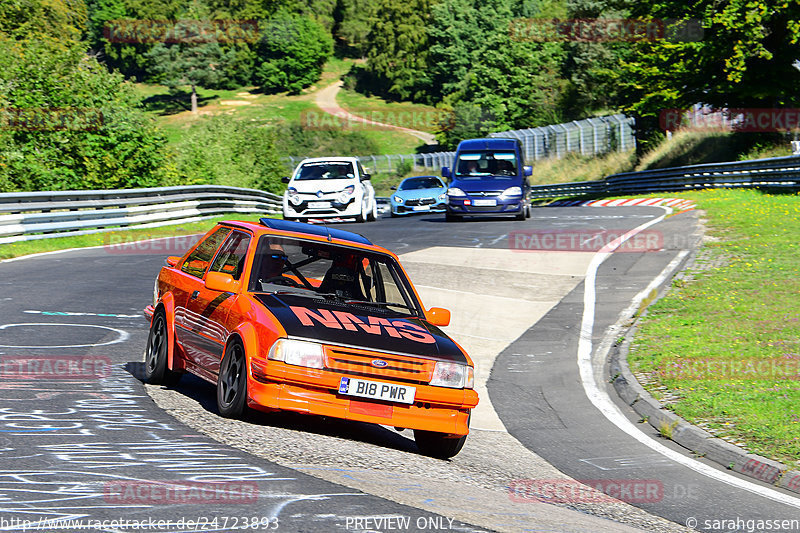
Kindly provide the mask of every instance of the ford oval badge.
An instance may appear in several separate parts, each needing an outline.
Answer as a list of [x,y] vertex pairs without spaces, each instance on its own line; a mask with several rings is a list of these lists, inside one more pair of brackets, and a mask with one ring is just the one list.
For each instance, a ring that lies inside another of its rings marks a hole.
[[381,368],[388,366],[388,362],[387,362],[383,360],[376,359],[371,361],[372,366],[376,367]]

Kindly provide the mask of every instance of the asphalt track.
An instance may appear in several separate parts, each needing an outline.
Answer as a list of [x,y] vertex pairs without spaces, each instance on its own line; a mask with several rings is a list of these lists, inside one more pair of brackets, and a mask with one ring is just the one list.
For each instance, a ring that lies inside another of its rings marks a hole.
[[[258,517],[262,530],[299,531],[494,530],[489,522],[474,526],[447,513],[396,502],[389,489],[381,498],[330,480],[337,477],[290,468],[220,443],[181,423],[154,406],[137,377],[148,327],[140,312],[150,299],[153,280],[163,261],[163,252],[120,254],[103,248],[42,256],[0,264],[0,353],[4,361],[0,410],[0,530],[17,530],[11,519],[34,521],[54,531],[54,521],[68,518],[145,520],[149,518],[173,521],[170,531],[231,531]],[[487,382],[489,397],[505,429],[520,443],[575,479],[654,482],[662,489],[634,505],[682,525],[692,516],[705,531],[748,531],[747,519],[797,519],[799,509],[700,474],[648,448],[610,423],[587,399],[576,360],[586,286],[581,282],[497,357]],[[521,228],[580,230],[590,228],[629,229],[662,214],[657,208],[576,208],[537,209],[529,222],[475,221],[447,225],[440,216],[394,219],[358,226],[345,225],[400,254],[411,254],[435,247],[507,249],[510,232]],[[664,251],[616,253],[598,268],[596,317],[592,334],[595,346],[601,346],[605,329],[615,323],[633,298],[688,245],[695,218],[684,213],[655,226],[664,236]],[[27,379],[6,371],[8,360],[80,356],[109,364],[110,373],[95,380]],[[327,433],[354,442],[362,453],[379,455],[386,448],[403,451],[404,464],[396,470],[412,470],[418,459],[407,439],[351,425],[344,431],[323,421],[304,433],[302,426],[293,428],[309,441]],[[196,483],[225,482],[231,491],[227,501],[158,501],[123,489],[132,486],[148,486],[155,481]],[[570,527],[552,527],[553,517],[541,518],[547,529],[532,521],[528,530],[580,530],[580,519]],[[705,519],[741,520],[741,527],[703,527]],[[204,395],[204,386],[188,379],[181,396]],[[206,518],[204,527],[186,528],[176,522]],[[118,524],[95,529],[103,531],[126,531]],[[258,487],[258,502],[248,499],[248,490]],[[369,519],[396,518],[402,522],[365,522]],[[582,530],[593,531],[596,523],[587,521]],[[407,517],[412,528],[400,528]],[[462,454],[468,456],[472,436]],[[628,408],[619,407],[635,421]]]

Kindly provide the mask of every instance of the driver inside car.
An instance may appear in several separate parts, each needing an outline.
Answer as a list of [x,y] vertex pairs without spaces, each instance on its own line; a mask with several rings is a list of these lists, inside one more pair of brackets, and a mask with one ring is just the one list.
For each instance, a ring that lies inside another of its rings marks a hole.
[[357,300],[366,300],[359,284],[359,258],[354,255],[345,255],[335,258],[325,275],[319,287],[319,291],[323,293],[332,293],[342,297]]

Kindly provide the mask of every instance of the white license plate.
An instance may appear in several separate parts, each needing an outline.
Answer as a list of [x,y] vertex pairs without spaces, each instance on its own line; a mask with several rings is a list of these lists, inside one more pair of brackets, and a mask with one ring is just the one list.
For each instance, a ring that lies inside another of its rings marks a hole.
[[312,202],[309,202],[308,207],[312,209],[326,209],[331,207],[331,202],[327,201],[316,201]]
[[430,211],[430,206],[428,205],[424,205],[422,206],[413,206],[412,209],[414,211]]
[[400,403],[411,404],[414,402],[416,387],[351,378],[342,377],[340,382],[339,393],[351,396],[382,400]]
[[494,199],[477,199],[473,200],[473,205],[477,207],[496,206],[497,204],[496,200]]

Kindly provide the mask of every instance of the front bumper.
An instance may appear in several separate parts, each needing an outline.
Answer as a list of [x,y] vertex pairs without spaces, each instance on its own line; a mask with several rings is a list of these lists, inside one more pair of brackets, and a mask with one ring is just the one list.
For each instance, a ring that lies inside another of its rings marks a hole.
[[[506,198],[498,196],[493,197],[475,196],[468,196],[464,197],[456,197],[448,199],[447,210],[448,214],[464,216],[472,215],[479,216],[504,215],[517,215],[524,211],[524,202],[521,196]],[[493,202],[493,205],[481,205],[490,203]]]
[[440,213],[445,212],[447,207],[444,201],[437,202],[429,205],[410,205],[402,204],[392,201],[391,206],[392,213],[397,215],[414,214],[421,214],[433,212]]
[[[470,412],[478,403],[478,395],[473,389],[452,389],[415,383],[416,393],[414,404],[402,404],[362,398],[339,394],[338,389],[341,378],[353,376],[329,370],[318,370],[290,365],[281,362],[252,359],[250,363],[250,379],[248,383],[249,405],[256,409],[278,409],[411,429],[425,430],[460,436],[469,433],[468,421]],[[382,382],[393,383],[389,380],[377,380]]]
[[[348,201],[343,203],[334,198],[304,199],[300,204],[296,205],[284,198],[283,203],[283,215],[289,217],[306,217],[311,218],[334,217],[354,217],[361,214],[361,200],[355,196],[351,196]],[[326,202],[329,205],[323,206],[319,205]]]

